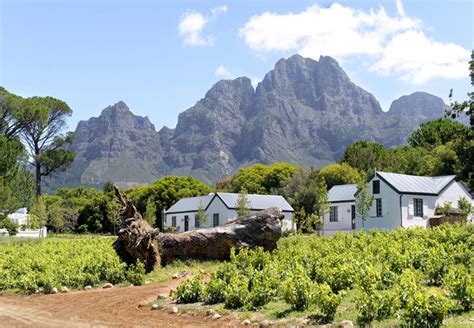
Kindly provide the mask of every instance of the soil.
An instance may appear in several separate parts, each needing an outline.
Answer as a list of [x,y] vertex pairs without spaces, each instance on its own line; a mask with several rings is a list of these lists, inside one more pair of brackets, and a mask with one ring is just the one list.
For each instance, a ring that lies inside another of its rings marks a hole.
[[124,326],[194,327],[239,327],[239,321],[231,315],[225,315],[215,321],[203,315],[181,314],[169,314],[164,309],[153,310],[149,307],[139,306],[157,299],[158,294],[164,294],[168,295],[171,289],[175,289],[181,279],[177,279],[162,283],[154,283],[142,286],[135,286],[72,292],[64,294],[46,295],[36,295],[0,294],[0,327],[11,327],[37,326],[46,327],[91,327]]

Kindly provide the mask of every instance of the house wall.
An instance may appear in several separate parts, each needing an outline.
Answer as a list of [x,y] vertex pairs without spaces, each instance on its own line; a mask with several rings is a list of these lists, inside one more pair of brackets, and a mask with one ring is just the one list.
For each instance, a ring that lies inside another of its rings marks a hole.
[[[201,225],[200,228],[208,228],[213,226],[213,214],[218,213],[219,215],[219,226],[228,222],[228,221],[237,217],[237,211],[233,209],[228,209],[219,197],[215,197],[209,205],[206,211],[208,215],[208,220],[207,224]],[[172,227],[172,216],[176,216],[177,227],[176,231],[183,232],[184,230],[184,219],[185,215],[189,215],[189,230],[196,229],[195,224],[195,216],[198,212],[194,211],[193,212],[179,213],[175,214],[169,213],[166,214],[166,219],[163,226]],[[282,223],[282,230],[296,229],[296,225],[292,222],[292,213],[288,212],[284,212],[285,217]],[[259,211],[251,211],[252,214]]]
[[[402,194],[402,208],[401,206],[402,213],[402,217],[403,227],[417,227],[415,226],[427,227],[429,219],[434,214],[437,201],[438,197],[436,196],[425,195],[409,194]],[[423,217],[414,216],[414,198],[418,198],[423,199]]]
[[342,231],[351,232],[352,230],[352,215],[351,206],[355,204],[355,202],[343,202],[341,203],[332,203],[331,206],[337,206],[338,210],[338,222],[330,222],[330,215],[328,211],[323,217],[323,231],[325,235],[333,234],[338,231]]
[[[369,181],[368,190],[375,198],[380,198],[382,199],[382,217],[376,217],[375,199],[374,199],[372,207],[370,211],[370,216],[364,223],[359,215],[356,216],[356,229],[358,230],[362,229],[369,230],[374,229],[391,230],[401,226],[400,205],[400,195],[382,180],[376,176]],[[374,180],[380,181],[380,193],[373,195],[372,184]]]

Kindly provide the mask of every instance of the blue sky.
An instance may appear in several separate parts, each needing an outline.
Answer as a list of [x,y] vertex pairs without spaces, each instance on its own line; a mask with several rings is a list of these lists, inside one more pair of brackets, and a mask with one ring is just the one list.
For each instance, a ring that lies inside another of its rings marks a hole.
[[158,130],[164,125],[175,127],[179,113],[194,105],[218,79],[247,75],[257,84],[279,59],[297,53],[317,59],[321,54],[334,56],[352,80],[373,94],[387,111],[392,100],[418,90],[430,92],[446,99],[451,87],[461,100],[470,89],[467,64],[473,44],[473,2],[469,0],[447,1],[261,1],[134,1],[91,0],[49,1],[0,0],[0,85],[21,96],[50,95],[66,101],[75,112],[68,122],[73,130],[78,121],[99,115],[103,108],[120,100],[125,101],[134,113],[149,117]]

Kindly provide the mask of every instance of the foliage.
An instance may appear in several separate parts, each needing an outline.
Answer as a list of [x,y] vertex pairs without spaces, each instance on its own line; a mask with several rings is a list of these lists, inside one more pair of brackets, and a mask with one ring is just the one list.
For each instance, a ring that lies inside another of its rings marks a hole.
[[346,147],[343,155],[342,162],[346,163],[352,167],[368,175],[372,174],[376,168],[380,167],[379,163],[382,159],[385,152],[384,146],[379,143],[362,140],[354,143]]
[[145,220],[152,226],[154,226],[156,219],[157,214],[155,202],[151,196],[150,198],[148,198],[144,215]]
[[467,219],[468,216],[474,212],[474,209],[472,205],[471,201],[470,201],[464,197],[460,197],[458,201],[458,207],[461,212],[461,215],[465,218],[463,219]]
[[205,209],[204,205],[200,202],[198,206],[196,215],[196,219],[198,222],[199,226],[207,225],[209,216]]
[[193,303],[198,302],[203,300],[203,294],[204,287],[202,281],[202,275],[198,274],[186,280],[177,287],[176,292],[174,296],[174,300],[178,303]]
[[132,264],[128,269],[125,275],[127,281],[136,286],[143,285],[146,272],[145,273],[145,268],[143,263],[141,262],[137,262],[136,264]]
[[125,264],[120,260],[112,246],[114,239],[101,237],[83,237],[81,238],[50,238],[39,240],[5,244],[0,249],[0,290],[17,289],[27,292],[32,293],[41,288],[47,293],[54,287],[66,286],[70,288],[81,288],[88,285],[96,286],[103,282],[109,282],[114,284],[127,282],[127,276],[137,282],[140,274],[140,265],[131,268],[133,274],[128,272]]
[[370,194],[368,190],[368,186],[367,182],[363,182],[358,184],[357,189],[355,196],[355,202],[356,212],[360,217],[362,221],[363,227],[365,222],[370,215],[370,209],[371,209],[374,197]]
[[37,228],[44,227],[46,224],[48,220],[48,215],[46,209],[46,207],[43,196],[39,196],[36,200],[32,208],[31,209],[30,213],[32,217],[32,228]]
[[469,133],[469,128],[461,123],[441,118],[420,124],[420,127],[411,134],[408,139],[408,144],[415,148],[419,147],[432,149],[438,146],[444,145],[459,138],[465,138]]
[[257,163],[247,168],[241,168],[234,177],[231,178],[230,182],[226,185],[227,191],[237,193],[244,189],[249,193],[254,194],[278,194],[280,190],[291,177],[294,172],[298,171],[301,167],[288,163],[275,163],[271,165],[266,165]]
[[239,193],[237,200],[236,206],[237,210],[237,213],[239,217],[246,216],[250,214],[250,202],[248,198],[246,189],[244,187]]
[[352,167],[348,164],[344,162],[329,165],[323,168],[319,173],[324,179],[327,185],[327,190],[331,189],[334,185],[353,184],[357,184],[364,180],[364,176],[357,169]]
[[[255,309],[281,299],[288,304],[288,310],[301,311],[317,310],[321,321],[329,322],[333,320],[339,305],[355,300],[358,320],[361,325],[388,319],[400,318],[409,326],[439,326],[449,311],[469,311],[468,305],[472,304],[472,281],[473,259],[472,239],[474,225],[442,225],[428,229],[416,228],[408,230],[358,232],[354,235],[338,234],[329,238],[298,236],[281,239],[276,250],[271,253],[265,252],[260,248],[250,250],[242,249],[231,254],[230,261],[224,263],[211,275],[210,280],[203,288],[204,300],[209,303],[224,303],[227,309]],[[437,285],[436,290],[429,285]]]

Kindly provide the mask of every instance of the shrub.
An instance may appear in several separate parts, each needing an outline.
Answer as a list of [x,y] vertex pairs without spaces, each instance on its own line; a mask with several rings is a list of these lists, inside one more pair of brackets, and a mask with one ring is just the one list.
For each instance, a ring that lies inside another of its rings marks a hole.
[[283,297],[286,302],[291,305],[293,310],[301,311],[307,309],[311,304],[314,298],[313,293],[313,284],[308,276],[302,266],[297,263],[293,271],[283,284]]
[[356,301],[356,306],[358,313],[357,322],[361,325],[368,324],[375,320],[380,321],[393,317],[399,308],[399,304],[396,293],[392,291],[382,290],[384,291],[374,290],[367,292],[362,289]]
[[266,304],[269,303],[274,295],[274,290],[272,287],[272,283],[271,278],[266,271],[255,271],[252,278],[251,283],[251,287],[250,292],[248,296],[248,309],[255,309],[261,307]]
[[244,277],[235,276],[231,278],[231,279],[225,290],[225,308],[232,309],[237,309],[243,307],[247,302],[249,294],[248,285],[248,278]]
[[454,267],[453,265],[450,269],[447,275],[444,280],[444,283],[447,288],[450,298],[456,301],[454,305],[453,312],[469,312],[472,308],[472,304],[474,300],[474,288],[471,274],[464,266],[460,266]]
[[421,288],[413,294],[409,296],[404,307],[402,309],[402,318],[409,327],[423,327],[428,328],[441,327],[443,320],[451,306],[449,300],[445,297],[430,289],[425,288]]
[[208,304],[215,304],[224,302],[225,298],[225,290],[227,286],[227,282],[217,277],[216,273],[213,273],[209,282],[205,287],[204,292],[204,301]]
[[325,284],[320,284],[316,286],[316,294],[315,303],[319,308],[321,312],[322,316],[322,322],[329,322],[333,321],[336,313],[337,308],[341,302],[345,292],[340,292],[337,294],[333,292],[328,284],[324,283]]
[[144,281],[145,275],[146,274],[144,264],[140,261],[138,261],[136,265],[131,265],[126,272],[125,276],[127,281],[136,286],[143,285]]
[[174,298],[177,303],[195,303],[203,300],[203,292],[202,275],[198,274],[193,277],[186,280],[181,283],[177,288],[175,293]]

